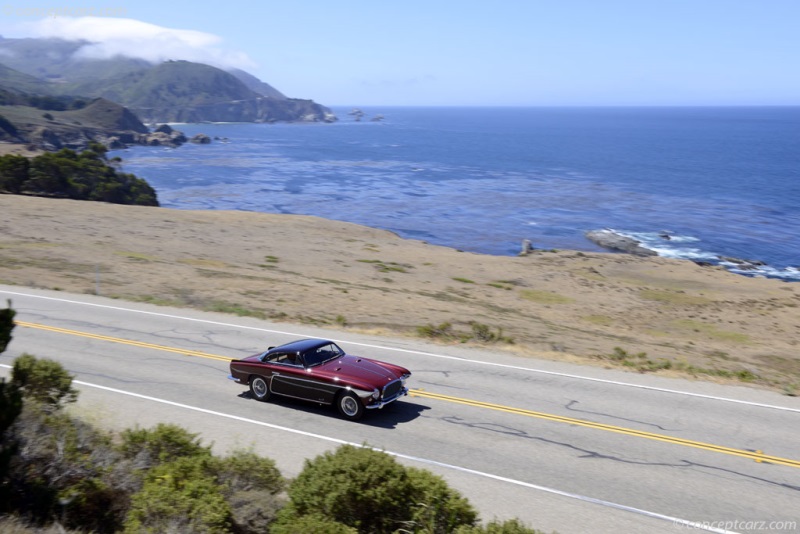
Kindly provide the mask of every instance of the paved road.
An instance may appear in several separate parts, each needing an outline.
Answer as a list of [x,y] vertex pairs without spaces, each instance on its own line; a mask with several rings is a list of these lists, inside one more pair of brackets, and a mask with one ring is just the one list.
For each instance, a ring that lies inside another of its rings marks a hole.
[[[173,421],[198,433],[221,454],[246,446],[274,459],[285,476],[295,476],[305,460],[344,443],[368,444],[396,455],[401,462],[433,470],[466,495],[486,519],[518,517],[540,529],[566,534],[584,532],[673,532],[681,530],[756,532],[800,532],[800,399],[749,388],[672,379],[523,358],[463,347],[443,347],[405,339],[388,339],[193,311],[134,304],[96,297],[0,286],[0,299],[12,298],[19,324],[9,349],[0,356],[0,373],[8,374],[8,365],[23,351],[60,361],[75,377],[82,394],[75,409],[95,422],[118,429]],[[334,338],[349,352],[395,362],[412,369],[412,395],[381,411],[369,412],[360,424],[340,420],[333,409],[291,401],[258,403],[245,396],[246,388],[227,380],[227,361],[297,338],[315,336]]]

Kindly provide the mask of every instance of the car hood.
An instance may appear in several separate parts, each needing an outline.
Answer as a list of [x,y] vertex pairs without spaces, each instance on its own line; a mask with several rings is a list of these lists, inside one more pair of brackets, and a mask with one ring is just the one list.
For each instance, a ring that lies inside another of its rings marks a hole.
[[346,355],[343,357],[332,360],[314,368],[314,373],[324,373],[344,379],[352,379],[367,383],[374,387],[381,388],[388,383],[401,377],[402,373],[393,368],[376,361],[356,356]]

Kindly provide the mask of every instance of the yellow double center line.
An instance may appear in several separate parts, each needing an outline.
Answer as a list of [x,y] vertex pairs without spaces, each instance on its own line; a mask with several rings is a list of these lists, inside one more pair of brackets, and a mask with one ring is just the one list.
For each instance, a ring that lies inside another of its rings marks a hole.
[[232,358],[186,349],[182,349],[166,346],[102,335],[79,331],[44,325],[20,321],[15,321],[15,325],[19,326],[43,330],[64,334],[83,337],[144,348],[170,352],[190,356],[200,357],[229,362]]
[[800,461],[767,455],[759,451],[751,451],[727,447],[659,434],[563,416],[466,399],[419,390],[411,390],[411,395],[500,411],[574,425],[660,441],[680,445],[738,456],[754,460],[758,462],[765,462],[795,467],[800,467]]
[[[691,440],[579,419],[490,403],[429,392],[419,389],[414,389],[409,392],[413,396],[443,401],[541,419],[648,439],[746,458],[755,461],[800,468],[800,461],[768,455],[758,451],[751,451],[722,446]],[[70,335],[150,349],[170,352],[188,356],[199,357],[229,362],[231,358],[199,351],[183,349],[79,331],[21,321],[16,321],[16,325]]]

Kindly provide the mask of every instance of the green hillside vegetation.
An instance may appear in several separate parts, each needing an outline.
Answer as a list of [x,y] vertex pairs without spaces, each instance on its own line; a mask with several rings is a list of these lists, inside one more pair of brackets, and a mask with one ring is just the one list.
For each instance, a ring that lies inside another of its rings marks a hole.
[[146,122],[191,122],[214,121],[263,122],[282,121],[331,121],[336,119],[330,110],[310,100],[288,98],[279,91],[247,72],[236,69],[229,72],[209,65],[184,61],[169,61],[155,65],[140,59],[118,56],[106,59],[89,58],[82,55],[82,48],[92,43],[85,41],[67,41],[60,39],[5,39],[0,37],[0,61],[5,65],[0,70],[0,87],[27,94],[54,95],[84,95],[92,98],[101,97],[129,108]]
[[0,63],[0,87],[8,88],[12,88],[16,91],[31,94],[39,94],[48,95],[53,92],[50,84],[42,79],[21,72]]
[[[195,435],[176,425],[160,424],[150,429],[134,428],[113,436],[65,413],[64,407],[76,401],[79,393],[72,386],[73,378],[58,362],[24,354],[13,362],[10,382],[0,378],[0,532],[35,533],[48,526],[100,534],[155,532],[188,532],[250,534],[269,532],[280,534],[306,532],[386,534],[400,532],[438,534],[537,534],[516,520],[478,525],[478,515],[470,503],[440,477],[426,470],[404,467],[386,453],[348,445],[308,461],[296,480],[285,480],[273,461],[248,450],[237,450],[224,457],[217,456]],[[0,310],[0,334],[13,330],[13,310]]]
[[161,108],[170,106],[183,107],[187,106],[191,107],[223,102],[254,99],[259,96],[249,89],[244,84],[231,74],[212,66],[184,61],[169,61],[147,70],[129,74],[118,80],[115,90],[119,96],[118,101],[129,107],[136,108]]
[[46,153],[30,159],[22,156],[8,155],[0,157],[0,192],[6,193],[110,202],[110,203],[158,206],[156,192],[146,181],[131,174],[119,172],[113,165],[118,165],[120,161],[117,157],[110,162],[106,159],[106,148],[98,143],[91,143],[90,149],[79,154],[69,149],[63,149],[54,153]]
[[117,136],[131,143],[136,141],[137,134],[146,134],[149,130],[131,111],[120,105],[105,99],[92,99],[46,96],[30,96],[0,90],[0,140],[30,144],[49,150],[64,148],[83,149],[92,141]]
[[254,77],[242,74],[238,77],[226,71],[208,65],[186,61],[168,61],[151,68],[129,72],[118,77],[104,80],[102,84],[87,82],[75,87],[75,91],[112,100],[127,107],[148,122],[182,122],[227,121],[256,122],[307,120],[328,120],[332,116],[328,109],[308,100],[266,97],[247,86],[262,90],[275,90]]
[[16,70],[44,81],[57,83],[58,87],[51,90],[64,94],[82,94],[74,92],[72,84],[79,80],[102,80],[119,76],[126,73],[151,67],[149,63],[144,60],[119,56],[112,59],[93,59],[82,57],[78,54],[79,50],[90,43],[86,41],[71,41],[55,38],[31,38],[9,39],[0,38],[0,50],[4,52],[0,57],[0,62]]
[[232,69],[228,71],[242,82],[249,89],[257,94],[276,99],[286,99],[287,97],[282,93],[270,85],[260,80],[256,77],[249,73],[240,69]]

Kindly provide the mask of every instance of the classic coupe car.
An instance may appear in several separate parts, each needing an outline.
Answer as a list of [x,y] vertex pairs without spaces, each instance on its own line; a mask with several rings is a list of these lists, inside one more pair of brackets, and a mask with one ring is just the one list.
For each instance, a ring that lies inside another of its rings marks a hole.
[[333,341],[321,339],[302,339],[269,349],[264,352],[230,362],[230,378],[241,384],[248,385],[253,398],[260,401],[267,401],[273,394],[302,399],[329,405],[334,404],[343,417],[350,420],[359,420],[364,414],[366,409],[378,409],[407,394],[406,380],[411,374],[408,369],[388,363],[347,354]]

